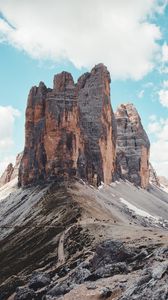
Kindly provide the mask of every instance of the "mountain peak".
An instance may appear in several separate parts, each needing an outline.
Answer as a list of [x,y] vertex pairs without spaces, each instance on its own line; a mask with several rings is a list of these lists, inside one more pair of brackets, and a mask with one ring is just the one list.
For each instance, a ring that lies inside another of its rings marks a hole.
[[115,132],[113,114],[110,99],[110,76],[108,70],[103,64],[99,64],[92,69],[91,73],[87,73],[80,77],[76,86],[71,74],[67,72],[63,72],[54,76],[54,89],[49,91],[44,88],[43,84],[38,88],[33,88],[29,95],[28,104],[26,112],[26,140],[24,152],[19,174],[19,184],[23,186],[36,183],[40,180],[58,180],[67,179],[76,176],[85,180],[93,185],[99,185],[101,181],[108,183],[112,181],[115,170]]
[[105,65],[101,63],[93,67],[90,73],[82,74],[75,85],[72,75],[68,72],[64,71],[54,76],[54,84],[53,89],[47,89],[42,81],[38,87],[33,87],[30,92],[28,99],[28,104],[26,112],[26,130],[25,134],[26,138],[25,147],[19,173],[19,185],[24,186],[42,181],[59,180],[66,180],[73,177],[81,178],[90,184],[97,186],[102,182],[109,184],[118,176],[123,179],[127,179],[143,188],[147,188],[149,183],[149,150],[150,144],[139,115],[136,109],[132,103],[121,104],[114,115],[111,105],[110,92],[110,74]]

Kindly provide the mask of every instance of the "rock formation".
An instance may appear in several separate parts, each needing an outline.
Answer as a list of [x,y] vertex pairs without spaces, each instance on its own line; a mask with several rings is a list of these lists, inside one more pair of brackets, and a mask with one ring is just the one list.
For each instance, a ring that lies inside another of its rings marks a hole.
[[11,178],[14,168],[12,163],[10,163],[5,170],[2,175],[0,179],[0,187],[1,187],[7,183],[11,180]]
[[151,163],[149,165],[149,179],[150,183],[155,185],[159,187],[160,186],[159,177],[158,177],[156,172]]
[[[54,76],[53,89],[47,88],[43,82],[31,89],[29,94],[26,115],[25,138],[25,148],[19,172],[19,185],[24,186],[42,181],[59,180],[75,177],[81,178],[91,184],[96,186],[102,182],[109,184],[118,175],[119,178],[126,179],[143,188],[147,188],[149,183],[149,153],[150,143],[141,123],[141,120],[136,110],[132,104],[121,105],[114,116],[111,105],[110,94],[110,75],[107,69],[102,63],[94,67],[90,73],[86,73],[81,76],[75,84],[71,74],[67,72],[63,72]],[[117,137],[116,134],[116,125],[117,127]]]
[[159,181],[160,185],[164,186],[164,187],[168,188],[168,179],[164,176],[158,176]]
[[149,184],[149,151],[150,145],[149,140],[145,131],[141,123],[141,120],[139,115],[133,104],[127,104],[125,105],[123,104],[119,106],[115,115],[117,124],[117,133],[116,152],[117,158],[116,160],[117,172],[120,178],[129,180],[134,183],[134,184],[143,188],[147,188]]
[[30,90],[26,113],[25,140],[25,147],[19,173],[19,185],[25,186],[36,182],[40,180],[46,180],[68,178],[73,176],[77,176],[84,179],[93,185],[98,185],[102,180],[106,183],[111,183],[115,169],[115,123],[110,100],[110,75],[106,68],[103,64],[99,64],[92,69],[91,73],[87,73],[81,76],[76,85],[70,73],[64,72],[55,76],[53,89],[49,89],[41,82],[38,87],[34,87]]
[[19,169],[20,164],[22,156],[22,153],[21,153],[19,154],[18,154],[16,158],[16,162],[14,166],[13,165],[12,163],[9,164],[4,172],[0,178],[0,187],[2,187],[4,185],[17,177],[18,177]]

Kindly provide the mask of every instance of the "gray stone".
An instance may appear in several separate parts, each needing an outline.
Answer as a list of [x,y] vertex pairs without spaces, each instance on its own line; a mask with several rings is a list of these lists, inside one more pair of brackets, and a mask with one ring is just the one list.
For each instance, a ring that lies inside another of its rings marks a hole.
[[33,274],[31,279],[30,280],[28,285],[30,286],[28,287],[34,290],[38,290],[37,289],[41,288],[50,284],[50,278],[48,274],[40,273],[37,273]]
[[97,277],[98,278],[105,278],[118,274],[128,273],[128,269],[126,263],[122,262],[124,263],[119,262],[121,263],[112,264],[108,264],[103,267],[98,268],[93,274],[93,276]]
[[140,117],[138,113],[133,104],[121,104],[115,114],[116,121],[117,125],[117,134],[116,149],[117,157],[116,159],[118,176],[123,179],[127,179],[136,185],[143,188],[147,188],[149,184],[149,153],[150,143],[147,135],[142,125]]
[[14,298],[14,300],[34,300],[36,299],[36,295],[34,291],[26,287],[20,287],[22,288],[18,288],[16,292],[16,294]]
[[165,273],[168,269],[168,262],[165,262],[161,263],[153,269],[152,273],[152,277],[155,279],[161,279]]

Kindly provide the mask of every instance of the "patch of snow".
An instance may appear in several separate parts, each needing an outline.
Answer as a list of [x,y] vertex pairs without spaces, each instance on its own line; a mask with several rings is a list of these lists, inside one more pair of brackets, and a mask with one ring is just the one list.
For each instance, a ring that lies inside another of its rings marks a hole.
[[86,185],[86,182],[82,179],[81,179],[78,181],[84,185]]
[[95,189],[95,187],[91,185],[88,185],[93,189]]
[[160,186],[161,190],[162,190],[167,193],[168,193],[168,188],[166,187],[162,184]]
[[12,180],[11,181],[0,188],[0,201],[6,198],[12,193],[17,190],[17,184],[18,180],[19,179],[15,178]]
[[141,215],[140,216],[154,219],[158,219],[158,217],[155,217],[143,210],[138,208],[127,201],[123,198],[120,198],[120,201],[127,206],[130,210],[134,211],[137,215]]
[[102,189],[104,186],[104,182],[101,182],[101,184],[98,188],[98,190]]
[[113,182],[111,183],[110,184],[111,187],[116,187],[116,182]]

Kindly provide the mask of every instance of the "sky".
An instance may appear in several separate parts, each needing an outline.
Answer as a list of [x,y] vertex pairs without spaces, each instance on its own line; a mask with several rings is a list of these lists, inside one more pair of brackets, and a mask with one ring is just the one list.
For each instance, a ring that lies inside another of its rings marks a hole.
[[103,62],[111,73],[111,93],[112,105],[114,112],[121,103],[134,103],[141,117],[142,122],[151,142],[151,154],[150,159],[158,174],[168,177],[168,0],[77,0],[0,0],[0,174],[9,162],[14,162],[17,154],[24,149],[24,134],[25,112],[28,94],[31,87],[43,81],[48,87],[52,87],[54,74],[58,73],[64,70],[72,73],[75,81],[83,73],[92,69],[94,65]]

